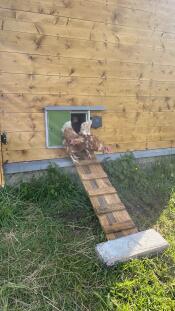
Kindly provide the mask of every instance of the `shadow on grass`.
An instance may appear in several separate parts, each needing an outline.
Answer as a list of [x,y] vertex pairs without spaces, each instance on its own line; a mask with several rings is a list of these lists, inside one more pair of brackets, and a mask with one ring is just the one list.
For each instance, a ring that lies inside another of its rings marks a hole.
[[[172,190],[175,185],[175,157],[160,158],[153,163],[148,165],[139,165],[131,154],[115,161],[106,161],[102,163],[107,173],[111,182],[116,189],[122,201],[125,205],[129,213],[139,230],[139,231],[147,229],[153,226],[157,221],[161,213],[168,203]],[[24,202],[38,205],[45,216],[55,219],[60,219],[64,224],[74,222],[78,225],[91,226],[95,232],[101,230],[94,213],[89,199],[77,175],[64,173],[63,171],[55,167],[49,167],[47,175],[42,176],[29,182],[21,184],[18,189],[11,189],[12,192]]]
[[[168,203],[172,190],[175,184],[175,157],[169,157],[158,160],[148,166],[139,165],[131,154],[115,161],[104,161],[103,165],[113,185],[116,189],[122,201],[125,205],[130,215],[140,231],[152,227],[157,221],[161,213]],[[17,189],[9,188],[12,193],[23,202],[37,205],[45,216],[61,220],[64,224],[74,222],[78,225],[91,226],[95,232],[100,230],[100,226],[92,209],[90,201],[78,177],[72,174],[66,174],[56,167],[49,167],[47,175],[45,175],[26,183],[22,183]]]
[[129,213],[140,231],[147,229],[155,224],[159,218],[161,213],[168,203],[172,190],[175,185],[175,158],[171,157],[159,159],[153,163],[148,165],[139,165],[131,154],[119,160],[104,162],[104,167],[113,185],[115,186],[122,201],[125,205]]

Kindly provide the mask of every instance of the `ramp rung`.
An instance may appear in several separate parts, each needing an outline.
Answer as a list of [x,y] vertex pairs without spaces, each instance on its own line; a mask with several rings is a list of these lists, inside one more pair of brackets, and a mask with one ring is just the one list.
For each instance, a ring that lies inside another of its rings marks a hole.
[[101,164],[96,160],[80,160],[79,163],[76,163],[76,166],[93,165],[91,164]]
[[112,194],[116,193],[116,189],[113,187],[104,187],[106,188],[102,188],[90,190],[88,191],[90,196],[94,196],[108,194]]
[[108,240],[113,240],[117,238],[124,237],[122,236],[127,236],[138,232],[137,228],[135,226],[135,228],[124,230],[111,233],[107,234],[106,235]]
[[129,229],[135,228],[135,227],[134,223],[130,220],[129,221],[121,222],[122,223],[117,223],[107,226],[104,227],[104,229],[107,234],[116,232]]
[[94,174],[95,173],[89,174],[83,174],[79,173],[79,175],[80,175],[82,180],[89,180],[96,179],[107,178],[107,174],[103,172],[102,173],[98,173]]
[[108,213],[117,212],[121,212],[125,210],[126,210],[124,206],[121,208],[117,208],[117,204],[113,205],[115,204],[110,204],[112,205],[109,205],[105,207],[100,207],[96,208],[96,211],[97,215],[103,215]]

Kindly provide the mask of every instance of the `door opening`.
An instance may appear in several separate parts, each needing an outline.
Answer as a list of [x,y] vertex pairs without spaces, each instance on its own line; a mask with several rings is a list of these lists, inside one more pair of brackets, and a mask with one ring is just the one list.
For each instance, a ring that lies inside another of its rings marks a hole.
[[86,112],[71,112],[71,120],[72,126],[75,132],[79,133],[81,126],[82,123],[87,121],[88,119],[88,113]]

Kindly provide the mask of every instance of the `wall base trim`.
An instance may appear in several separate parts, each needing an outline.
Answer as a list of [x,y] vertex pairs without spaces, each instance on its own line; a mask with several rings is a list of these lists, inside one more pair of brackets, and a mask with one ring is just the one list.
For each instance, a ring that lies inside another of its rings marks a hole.
[[[4,164],[4,168],[5,174],[11,174],[18,173],[31,172],[43,170],[46,170],[50,164],[55,164],[62,168],[65,167],[71,167],[73,166],[72,161],[67,158],[56,158],[58,159],[42,160],[33,161],[14,163],[8,163]],[[175,155],[175,148],[165,148],[161,149],[153,149],[149,150],[137,151],[132,152],[133,156],[137,159],[146,158]],[[127,154],[129,154],[128,152],[125,152],[121,153],[103,154],[97,155],[97,157],[100,162],[104,160],[113,160],[118,159]]]

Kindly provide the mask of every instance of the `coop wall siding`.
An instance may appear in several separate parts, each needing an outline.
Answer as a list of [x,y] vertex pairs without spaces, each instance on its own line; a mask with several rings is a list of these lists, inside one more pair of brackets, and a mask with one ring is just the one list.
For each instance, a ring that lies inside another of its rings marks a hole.
[[45,132],[44,109],[47,105],[56,106],[106,106],[106,111],[97,113],[103,117],[103,128],[94,131],[105,144],[111,145],[113,152],[121,152],[150,149],[175,147],[174,129],[175,131],[175,27],[174,22],[175,6],[173,0],[108,0],[83,1],[75,0],[56,1],[20,0],[0,0],[0,96],[1,128],[7,132],[9,142],[7,146],[3,146],[4,161],[13,162],[53,159],[65,156],[64,150],[46,149]]

